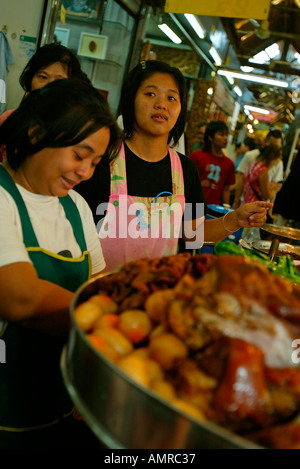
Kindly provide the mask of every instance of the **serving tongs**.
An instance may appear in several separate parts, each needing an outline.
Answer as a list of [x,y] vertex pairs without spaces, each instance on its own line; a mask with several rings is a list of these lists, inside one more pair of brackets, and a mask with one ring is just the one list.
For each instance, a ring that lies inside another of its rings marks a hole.
[[300,230],[288,227],[281,226],[269,224],[265,224],[260,228],[271,236],[271,244],[270,249],[268,255],[271,261],[276,259],[279,246],[280,242],[288,243],[294,245],[300,245]]

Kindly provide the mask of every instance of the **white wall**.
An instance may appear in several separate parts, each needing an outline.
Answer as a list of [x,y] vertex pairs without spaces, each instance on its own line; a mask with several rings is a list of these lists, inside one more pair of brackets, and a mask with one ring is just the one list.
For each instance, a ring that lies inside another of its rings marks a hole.
[[28,60],[24,53],[20,39],[21,35],[38,38],[41,24],[41,19],[43,8],[44,0],[0,0],[0,31],[6,24],[7,30],[7,38],[14,58],[15,64],[9,66],[9,71],[6,82],[7,88],[7,109],[12,109],[18,106],[23,96],[24,92],[19,83],[19,77]]

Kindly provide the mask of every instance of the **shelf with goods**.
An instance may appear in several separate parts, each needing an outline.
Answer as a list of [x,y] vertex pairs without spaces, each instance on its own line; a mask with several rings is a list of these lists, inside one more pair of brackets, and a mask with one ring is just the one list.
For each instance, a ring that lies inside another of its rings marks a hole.
[[[120,90],[123,79],[124,72],[131,41],[131,31],[122,24],[118,22],[110,21],[101,21],[95,18],[88,17],[70,14],[66,14],[66,20],[64,24],[57,22],[55,31],[58,32],[62,30],[68,31],[68,41],[65,45],[77,54],[83,70],[87,75],[97,89],[103,90],[108,98],[109,104],[113,113],[116,114],[118,107],[120,94]],[[96,39],[98,35],[105,36],[107,42],[105,54],[103,58],[99,58],[96,53],[91,53],[87,56],[81,55],[79,49],[82,33],[93,38],[93,34]]]

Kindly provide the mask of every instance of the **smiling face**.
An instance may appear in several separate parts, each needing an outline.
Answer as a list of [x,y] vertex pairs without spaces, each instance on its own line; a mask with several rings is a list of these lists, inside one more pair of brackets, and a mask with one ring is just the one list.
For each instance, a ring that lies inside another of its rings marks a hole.
[[63,64],[59,62],[56,62],[52,64],[39,70],[33,77],[31,83],[31,91],[39,89],[45,86],[50,82],[55,81],[59,79],[68,78],[67,67]]
[[103,127],[79,143],[70,147],[58,148],[46,148],[35,154],[27,158],[14,175],[14,180],[32,193],[55,196],[65,197],[71,189],[82,181],[91,178],[94,172],[96,166],[100,161],[107,148],[110,138],[110,131],[108,127]]
[[137,134],[156,136],[163,136],[168,137],[170,131],[175,125],[181,110],[181,105],[179,91],[178,87],[172,75],[164,73],[155,73],[143,81],[137,92],[135,99],[135,130]]

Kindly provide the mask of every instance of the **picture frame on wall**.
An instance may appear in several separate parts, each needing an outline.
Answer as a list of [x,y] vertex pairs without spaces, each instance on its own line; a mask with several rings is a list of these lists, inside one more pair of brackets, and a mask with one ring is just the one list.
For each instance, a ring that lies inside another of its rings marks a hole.
[[59,42],[60,42],[60,44],[66,47],[70,46],[69,45],[70,30],[66,28],[62,28],[56,27],[54,31],[54,34]]
[[92,34],[88,32],[81,32],[81,34],[78,48],[77,55],[81,56],[95,59],[99,60],[103,60],[106,58],[106,54],[108,41],[108,37],[103,35]]

